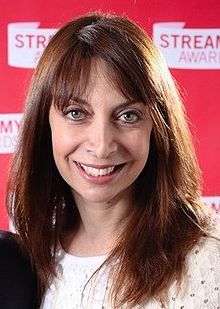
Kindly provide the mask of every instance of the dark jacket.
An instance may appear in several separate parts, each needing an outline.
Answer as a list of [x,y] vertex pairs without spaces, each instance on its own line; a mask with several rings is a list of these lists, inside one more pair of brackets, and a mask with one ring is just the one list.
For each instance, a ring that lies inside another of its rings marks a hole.
[[8,232],[4,231],[0,231],[0,309],[36,309],[37,283],[36,275],[32,269],[30,262],[26,256],[22,252],[16,240],[15,234]]

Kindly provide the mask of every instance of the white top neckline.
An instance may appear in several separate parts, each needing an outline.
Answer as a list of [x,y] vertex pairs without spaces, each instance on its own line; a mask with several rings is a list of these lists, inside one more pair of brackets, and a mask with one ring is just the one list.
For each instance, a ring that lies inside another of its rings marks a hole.
[[66,262],[75,263],[83,265],[88,264],[95,264],[104,262],[108,255],[106,254],[94,256],[82,256],[74,255],[65,251],[62,247],[61,247],[58,252],[57,255],[63,259],[65,259]]

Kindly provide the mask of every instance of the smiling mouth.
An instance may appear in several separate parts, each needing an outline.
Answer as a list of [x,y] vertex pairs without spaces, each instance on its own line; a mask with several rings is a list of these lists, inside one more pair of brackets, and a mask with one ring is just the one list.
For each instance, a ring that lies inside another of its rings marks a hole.
[[96,177],[100,177],[112,175],[115,173],[120,171],[126,164],[126,163],[121,164],[113,166],[107,168],[103,168],[97,169],[99,168],[90,167],[76,161],[74,161],[77,165],[79,167],[87,174],[90,176]]

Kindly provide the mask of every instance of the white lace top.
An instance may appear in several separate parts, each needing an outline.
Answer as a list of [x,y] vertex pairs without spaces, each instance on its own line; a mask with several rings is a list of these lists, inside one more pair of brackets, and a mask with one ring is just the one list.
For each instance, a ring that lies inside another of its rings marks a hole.
[[[79,257],[68,254],[63,251],[59,251],[57,256],[59,277],[52,282],[45,294],[42,302],[41,309],[112,309],[110,302],[107,302],[109,269],[105,266],[100,273],[91,280],[87,286],[83,289],[87,281],[95,270],[102,264],[107,256],[83,257]],[[187,262],[187,275],[182,290],[178,294],[175,284],[170,288],[169,295],[169,302],[168,309],[220,309],[220,242],[212,238],[207,238],[194,248],[193,252],[189,256]],[[162,305],[154,300],[134,308],[156,309],[163,308]],[[128,308],[128,306],[123,306],[123,308]]]

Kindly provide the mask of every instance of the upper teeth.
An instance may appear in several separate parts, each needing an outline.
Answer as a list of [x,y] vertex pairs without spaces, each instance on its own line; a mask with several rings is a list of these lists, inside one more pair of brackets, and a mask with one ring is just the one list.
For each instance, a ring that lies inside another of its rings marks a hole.
[[86,172],[90,175],[95,176],[99,176],[106,175],[112,172],[115,166],[113,166],[108,168],[96,169],[98,168],[89,167],[80,163],[80,164]]

